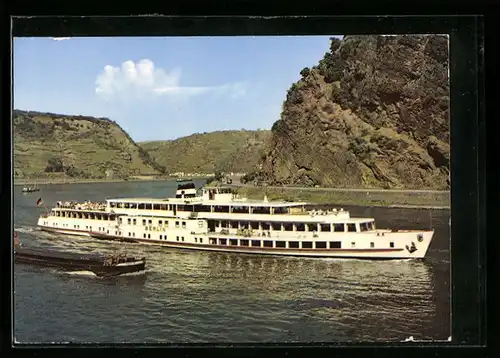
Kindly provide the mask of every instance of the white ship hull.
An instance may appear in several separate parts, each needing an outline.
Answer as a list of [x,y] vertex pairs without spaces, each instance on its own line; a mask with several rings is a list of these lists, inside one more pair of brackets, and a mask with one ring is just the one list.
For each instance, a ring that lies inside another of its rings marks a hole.
[[38,225],[42,230],[64,234],[158,245],[174,248],[185,249],[267,255],[373,259],[419,259],[425,257],[433,237],[434,230],[385,230],[375,229],[374,218],[351,218],[348,212],[342,211],[322,212],[306,211],[303,203],[248,201],[234,198],[227,193],[204,191],[202,197],[187,197],[189,188],[180,187],[178,194],[181,198],[160,199],[144,198],[108,199],[105,206],[76,207],[59,206],[39,218]]
[[[63,229],[52,226],[38,224],[41,230],[61,234],[98,238],[103,240],[136,242],[141,244],[158,245],[172,248],[250,254],[285,256],[320,257],[335,258],[382,259],[420,259],[426,256],[434,231],[411,231],[393,232],[382,230],[378,230],[374,232],[368,232],[364,234],[358,233],[347,235],[342,240],[333,236],[329,238],[323,238],[324,242],[335,240],[340,240],[342,246],[356,242],[360,248],[303,248],[276,247],[276,242],[285,238],[256,236],[240,238],[216,233],[209,234],[190,234],[172,231],[159,231],[155,233],[167,237],[167,239],[142,238],[140,232],[133,236],[107,234],[105,231],[86,231],[71,229]],[[261,242],[261,247],[241,246],[241,239],[251,242],[257,240]],[[361,247],[361,242],[375,242],[378,247]],[[263,241],[272,242],[273,247],[263,247]],[[237,240],[237,245],[230,245],[230,239]],[[179,236],[185,241],[181,242],[172,239]],[[209,245],[210,239],[216,239],[217,243]],[[226,240],[226,245],[220,245],[220,239]],[[416,251],[409,251],[413,243]],[[394,247],[390,247],[390,242],[394,242]],[[420,234],[422,238],[420,242],[418,239]]]
[[48,227],[40,226],[39,224],[39,229],[43,231],[61,234],[77,236],[90,237],[91,237],[90,233],[89,232],[74,230],[69,230],[59,229]]
[[134,242],[158,245],[172,248],[194,250],[234,253],[282,256],[309,257],[337,258],[354,259],[383,259],[387,260],[394,259],[420,259],[424,257],[425,253],[409,255],[407,249],[318,249],[262,248],[258,248],[235,246],[208,245],[200,244],[188,244],[171,242],[164,242],[157,240],[147,240],[135,239]]

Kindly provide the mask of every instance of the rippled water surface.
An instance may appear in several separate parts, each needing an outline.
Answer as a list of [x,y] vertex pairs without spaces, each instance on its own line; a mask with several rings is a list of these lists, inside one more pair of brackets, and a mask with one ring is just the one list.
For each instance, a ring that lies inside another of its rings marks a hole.
[[352,216],[375,216],[379,228],[435,228],[436,232],[427,257],[424,261],[397,260],[393,261],[375,261],[295,258],[189,251],[141,244],[105,242],[92,239],[45,233],[36,229],[37,217],[42,209],[35,206],[36,199],[41,195],[49,208],[58,200],[102,200],[107,197],[122,196],[147,196],[164,197],[174,195],[176,182],[128,182],[116,183],[60,185],[42,186],[40,193],[22,194],[17,186],[14,193],[15,225],[25,246],[50,247],[72,252],[120,252],[148,257],[146,273],[103,279],[86,272],[71,273],[49,268],[16,265],[14,272],[14,335],[18,342],[131,342],[290,342],[319,341],[326,342],[403,340],[408,337],[444,340],[450,336],[450,302],[449,211],[348,207]]

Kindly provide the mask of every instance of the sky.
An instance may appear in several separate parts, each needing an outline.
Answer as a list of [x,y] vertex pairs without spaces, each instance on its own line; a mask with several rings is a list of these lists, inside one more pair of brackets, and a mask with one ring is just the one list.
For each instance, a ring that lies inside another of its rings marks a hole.
[[63,38],[14,38],[13,57],[14,108],[18,109],[63,114],[107,117],[117,122],[136,141],[169,140],[197,133],[234,129],[269,129],[279,117],[287,91],[293,83],[300,79],[300,71],[305,67],[314,67],[329,49],[329,36],[242,36],[238,37],[85,37]]

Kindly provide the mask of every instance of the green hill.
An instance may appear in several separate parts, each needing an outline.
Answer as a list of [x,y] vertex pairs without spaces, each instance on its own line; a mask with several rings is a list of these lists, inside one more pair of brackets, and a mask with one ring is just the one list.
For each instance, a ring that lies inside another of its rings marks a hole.
[[196,134],[169,141],[155,141],[138,143],[154,160],[167,169],[169,173],[181,172],[190,173],[212,173],[216,171],[229,172],[246,172],[254,170],[262,159],[271,132],[267,130],[233,130]]
[[134,175],[158,174],[164,171],[163,167],[154,162],[142,148],[136,144],[124,130],[115,122],[105,118],[65,115],[28,111],[14,110],[13,121],[14,170],[15,178],[21,179],[47,177],[92,178],[122,178]]

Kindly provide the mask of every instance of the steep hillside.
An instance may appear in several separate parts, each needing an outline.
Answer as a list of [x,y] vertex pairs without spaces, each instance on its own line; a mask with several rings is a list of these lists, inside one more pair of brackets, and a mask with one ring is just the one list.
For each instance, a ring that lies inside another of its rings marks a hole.
[[30,112],[15,110],[13,118],[14,165],[15,177],[21,178],[61,176],[77,178],[121,178],[136,174],[157,174],[164,169],[150,159],[147,153],[142,150],[119,125],[109,119],[78,116],[71,116],[48,113]]
[[159,141],[139,143],[150,156],[171,173],[179,172],[194,173],[212,173],[216,171],[229,172],[247,172],[254,169],[264,154],[264,148],[270,136],[270,131],[264,130],[250,131],[242,130],[238,131],[219,131],[210,133],[196,134],[171,141]]
[[332,39],[330,50],[318,64],[311,69],[306,68],[301,71],[302,79],[292,85],[287,94],[280,120],[273,124],[270,148],[262,162],[262,170],[251,175],[272,184],[290,184],[350,187],[414,188],[449,189],[449,118],[448,45],[447,36],[426,36],[347,36],[342,40]]

